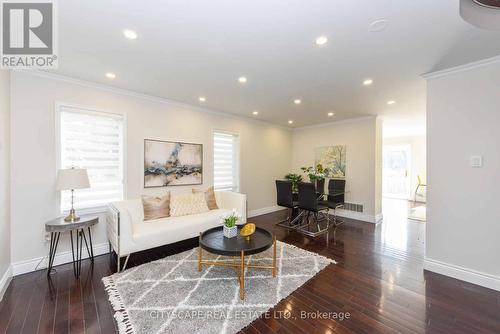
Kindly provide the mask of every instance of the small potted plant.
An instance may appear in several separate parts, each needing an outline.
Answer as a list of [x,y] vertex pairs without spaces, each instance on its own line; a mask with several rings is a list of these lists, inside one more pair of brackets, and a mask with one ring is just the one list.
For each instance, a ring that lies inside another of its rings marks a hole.
[[231,238],[236,237],[237,235],[237,225],[236,225],[238,221],[241,217],[235,212],[237,211],[233,209],[233,211],[229,214],[227,214],[221,217],[221,219],[223,226],[223,233],[224,237]]
[[292,184],[292,191],[293,193],[297,193],[298,191],[298,183],[302,181],[302,176],[298,174],[290,173],[286,175],[285,174],[285,179],[289,180]]
[[318,180],[326,179],[325,178],[329,173],[329,169],[327,168],[323,168],[322,164],[317,164],[316,168],[312,167],[313,166],[307,167],[302,167],[301,170],[309,177],[310,181],[310,182],[314,183]]

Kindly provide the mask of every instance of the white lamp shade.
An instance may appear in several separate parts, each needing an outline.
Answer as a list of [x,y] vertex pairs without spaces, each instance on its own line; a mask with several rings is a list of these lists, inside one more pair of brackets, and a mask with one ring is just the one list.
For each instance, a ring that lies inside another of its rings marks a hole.
[[88,176],[86,169],[70,168],[72,169],[61,169],[58,171],[57,180],[56,186],[57,190],[64,190],[81,189],[90,188],[90,184]]

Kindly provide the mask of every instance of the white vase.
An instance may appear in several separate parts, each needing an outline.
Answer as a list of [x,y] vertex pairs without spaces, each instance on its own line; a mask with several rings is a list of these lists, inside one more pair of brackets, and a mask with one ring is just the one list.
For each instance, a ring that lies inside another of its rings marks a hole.
[[223,225],[223,231],[224,237],[231,238],[236,237],[237,235],[237,226],[232,227],[228,227],[225,225]]

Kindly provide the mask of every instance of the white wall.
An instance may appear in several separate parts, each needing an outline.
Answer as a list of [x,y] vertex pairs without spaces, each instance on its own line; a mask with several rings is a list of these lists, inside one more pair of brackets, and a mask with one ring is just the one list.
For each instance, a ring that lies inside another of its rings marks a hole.
[[[380,201],[381,195],[381,165],[380,152],[382,143],[381,138],[381,123],[374,117],[338,122],[320,126],[301,128],[294,131],[292,141],[292,168],[294,172],[300,173],[300,168],[304,166],[313,166],[315,161],[314,151],[316,147],[339,145],[347,145],[346,190],[346,201],[350,203],[361,204],[365,207],[363,214],[352,217],[371,222],[375,222],[376,216],[381,214],[381,205]],[[345,211],[339,214],[343,215],[349,215],[354,213]],[[308,178],[304,176],[305,181]]]
[[383,184],[382,179],[383,139],[383,123],[381,119],[377,118],[375,122],[375,139],[373,143],[375,152],[374,170],[373,170],[375,181],[374,189],[375,209],[375,215],[382,215],[382,186]]
[[[418,184],[417,177],[419,174],[424,184],[425,184],[427,179],[426,164],[426,137],[423,133],[422,135],[395,137],[383,138],[383,145],[409,145],[411,149],[410,174],[410,199],[413,200],[414,192]],[[425,200],[426,197],[418,196],[417,200]],[[419,190],[419,194],[422,194],[422,190]]]
[[10,197],[10,131],[10,72],[6,70],[0,70],[0,301],[10,279]]
[[[500,290],[500,82],[500,57],[497,61],[456,71],[428,77],[427,142],[427,172],[429,189],[427,195],[428,219],[426,237],[426,269],[438,272],[492,288]],[[470,168],[468,159],[473,155],[483,155],[484,163],[483,168]]]
[[[47,253],[47,244],[44,240],[44,222],[57,216],[57,194],[55,190],[56,163],[55,140],[55,101],[92,107],[105,111],[125,113],[127,118],[127,159],[126,170],[128,198],[136,198],[143,194],[159,194],[165,192],[166,188],[143,189],[143,139],[148,138],[191,142],[204,144],[204,188],[212,184],[212,130],[217,129],[238,132],[240,136],[241,176],[240,192],[248,194],[248,207],[249,211],[274,207],[276,201],[274,180],[282,177],[289,171],[291,134],[289,130],[259,121],[206,112],[199,108],[120,94],[116,90],[102,89],[89,85],[43,77],[25,72],[12,72],[12,129],[11,133],[12,149],[12,207],[12,260],[16,272],[32,269],[33,260]],[[101,220],[93,240],[105,251],[106,247],[105,225]],[[59,247],[60,252],[69,250],[67,239]]]

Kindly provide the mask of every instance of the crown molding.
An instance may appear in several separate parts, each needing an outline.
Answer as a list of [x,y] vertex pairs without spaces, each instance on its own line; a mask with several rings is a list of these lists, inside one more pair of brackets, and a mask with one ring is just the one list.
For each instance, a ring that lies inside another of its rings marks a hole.
[[375,119],[378,117],[374,115],[372,116],[365,116],[353,118],[342,120],[325,123],[305,126],[293,128],[293,131],[298,131],[306,129],[310,129],[321,128],[339,125],[349,123],[353,123],[371,119]]
[[421,75],[421,77],[427,80],[430,80],[457,73],[474,69],[480,67],[500,62],[500,55],[494,57],[488,58],[473,62],[456,66],[449,68],[432,72],[429,72]]
[[248,121],[255,123],[259,123],[289,131],[293,130],[288,127],[263,120],[235,114],[203,107],[178,101],[125,89],[115,87],[104,84],[94,82],[75,78],[59,74],[51,73],[39,70],[35,70],[13,69],[12,72],[16,72],[28,74],[48,79],[66,82],[72,84],[101,90],[116,94],[122,95],[168,105],[180,108],[188,108],[192,110],[219,116]]

